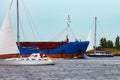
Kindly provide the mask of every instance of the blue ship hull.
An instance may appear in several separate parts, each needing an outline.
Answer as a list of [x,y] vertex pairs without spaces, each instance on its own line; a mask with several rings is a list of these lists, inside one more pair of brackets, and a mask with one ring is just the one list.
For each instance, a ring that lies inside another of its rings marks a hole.
[[45,53],[51,57],[56,58],[66,57],[71,58],[78,56],[80,56],[81,54],[81,56],[85,53],[89,43],[89,41],[83,41],[79,42],[71,42],[61,45],[57,48],[53,49],[37,49],[37,47],[35,46],[27,47],[29,46],[25,47],[19,47],[20,53],[22,55],[26,54],[27,56],[27,54],[38,53],[41,51],[41,52]]

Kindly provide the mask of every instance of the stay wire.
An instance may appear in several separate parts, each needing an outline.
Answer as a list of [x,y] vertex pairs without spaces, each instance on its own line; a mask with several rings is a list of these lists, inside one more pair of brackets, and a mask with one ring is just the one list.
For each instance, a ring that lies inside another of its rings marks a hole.
[[13,2],[13,0],[11,0],[11,1],[9,9],[10,10],[12,6]]
[[[34,38],[37,39],[36,34],[33,27],[34,26],[36,25],[33,25],[33,23],[28,9],[25,5],[23,1],[24,0],[21,0],[23,5],[23,7],[25,11],[26,16],[27,16],[28,22],[31,26],[30,25],[33,35]],[[27,14],[28,14],[29,15],[27,15]],[[36,31],[37,31],[37,30],[36,29]]]

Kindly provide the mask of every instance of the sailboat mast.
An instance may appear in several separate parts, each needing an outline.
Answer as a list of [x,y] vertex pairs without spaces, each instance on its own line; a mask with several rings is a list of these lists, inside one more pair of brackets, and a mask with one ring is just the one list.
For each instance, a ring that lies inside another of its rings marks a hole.
[[18,46],[20,46],[20,42],[19,44],[20,41],[19,30],[19,4],[18,0],[17,1],[17,40]]
[[96,54],[96,36],[97,24],[97,17],[95,15],[95,28],[94,39],[94,50]]

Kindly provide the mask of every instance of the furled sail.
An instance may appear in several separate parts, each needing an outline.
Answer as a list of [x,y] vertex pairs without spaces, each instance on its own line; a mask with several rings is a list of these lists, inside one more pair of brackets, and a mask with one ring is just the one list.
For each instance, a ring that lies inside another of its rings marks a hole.
[[5,18],[1,28],[0,31],[0,55],[7,54],[19,54],[19,51],[17,46],[16,43],[12,29],[12,27],[10,19],[10,11],[8,11]]

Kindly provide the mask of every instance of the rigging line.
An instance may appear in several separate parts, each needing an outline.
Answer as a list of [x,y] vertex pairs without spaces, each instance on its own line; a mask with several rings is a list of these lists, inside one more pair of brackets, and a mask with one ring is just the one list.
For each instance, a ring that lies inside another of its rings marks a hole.
[[18,21],[20,21],[20,26],[22,27],[19,27],[23,30],[20,30],[24,32],[21,33],[23,33],[23,37],[25,41],[26,39],[24,31],[21,21],[21,19]]
[[65,32],[66,31],[66,27],[64,30],[60,32],[53,38],[51,39],[60,39]]
[[76,40],[76,36],[72,30],[70,26],[69,27],[70,31],[74,39],[75,38]]
[[57,40],[61,38],[61,36],[63,33],[63,31],[62,31],[60,32],[56,35],[56,36],[51,39],[52,40],[57,39]]
[[99,27],[98,31],[99,29],[102,30],[98,32],[101,32],[102,36],[101,34],[102,37],[104,35],[105,37],[105,34],[101,24],[100,25],[100,20],[98,20],[98,29]]
[[32,25],[30,26],[33,33],[33,37],[36,39],[37,38],[34,31],[32,22],[31,21],[29,18],[30,16],[29,15],[31,14],[27,15],[27,13],[30,13],[26,11],[28,11],[28,7],[26,10],[26,7],[23,1],[24,0],[22,0],[24,11],[25,9],[25,13],[27,17],[29,25],[30,24]]
[[76,39],[76,36],[73,32],[70,26],[69,29],[69,30],[72,38],[75,39]]
[[[65,34],[66,28],[61,32],[60,36],[58,36],[59,38],[62,37],[63,34]],[[67,35],[66,33],[65,37]]]
[[11,1],[9,9],[10,10],[12,6],[13,2],[13,0],[11,0]]
[[[24,7],[27,8],[26,11],[28,11],[28,14],[30,19],[32,23],[31,24],[37,29],[32,28],[35,30],[35,34],[37,34],[34,36],[38,37],[36,36],[39,32],[38,30],[39,30],[35,23],[34,22],[30,14],[30,12],[28,8],[29,7]],[[25,6],[24,2],[23,1],[24,6]]]
[[36,36],[33,28],[32,22],[29,17],[29,15],[27,15],[29,12],[26,12],[29,10],[25,8],[27,8],[22,0],[24,10],[25,10],[26,15],[28,20],[28,23],[32,25],[30,26],[33,33],[33,36],[36,40]]

